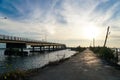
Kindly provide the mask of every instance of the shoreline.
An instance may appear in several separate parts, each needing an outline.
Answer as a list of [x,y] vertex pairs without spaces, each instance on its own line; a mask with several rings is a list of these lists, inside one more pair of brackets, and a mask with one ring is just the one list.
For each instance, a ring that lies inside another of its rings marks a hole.
[[[67,60],[68,60],[72,57],[77,55],[78,54],[80,53],[76,51],[76,53],[71,56],[70,57],[61,59],[56,61],[50,62],[47,64],[39,68],[35,68],[26,70],[21,70],[17,69],[13,71],[8,72],[1,74],[0,75],[0,80],[6,80],[8,78],[14,78],[12,77],[17,76],[15,77],[19,80],[18,78],[20,78],[20,80],[22,79],[22,80],[26,80],[27,77],[34,75],[41,71],[42,71],[42,69],[49,67],[55,66],[60,64]],[[15,79],[13,79],[13,80],[14,80]]]
[[39,68],[47,64],[52,61],[55,61],[60,59],[69,57],[75,54],[76,52],[69,49],[65,49],[65,50],[54,51],[52,52],[38,53],[40,52],[31,53],[31,55],[25,56],[8,56],[4,55],[3,51],[1,49],[0,54],[1,52],[0,56],[1,54],[0,61],[1,61],[0,63],[1,67],[0,65],[1,68],[0,73],[1,74],[8,72],[13,71],[17,69],[23,70],[27,70],[37,68]]
[[45,68],[49,67],[56,66],[63,63],[64,62],[75,56],[77,56],[77,54],[80,54],[78,52],[76,53],[70,57],[63,59],[62,59],[58,61],[50,62],[47,64],[39,68],[37,68],[26,70],[26,73],[30,73],[32,74],[28,76],[30,76],[33,75],[38,72]]
[[[30,69],[26,70],[17,70],[12,72],[12,73],[9,72],[2,75],[0,75],[0,80],[6,80],[4,79],[3,79],[6,74],[8,76],[5,76],[9,78],[11,73],[13,77],[14,74],[15,76],[16,74],[17,78],[20,78],[20,80],[29,80],[27,79],[31,76],[33,76],[41,72],[43,69],[55,66],[57,66],[63,63],[73,57],[76,56],[82,52],[79,52],[75,51],[77,52],[73,55],[67,58],[64,58],[60,60],[52,62],[50,62],[47,64],[39,68]],[[97,56],[99,59],[104,60],[107,64],[108,65],[118,70],[120,70],[120,65],[112,63],[104,59]],[[14,80],[14,79],[13,78],[13,80]],[[19,80],[19,79],[18,79],[18,80]]]

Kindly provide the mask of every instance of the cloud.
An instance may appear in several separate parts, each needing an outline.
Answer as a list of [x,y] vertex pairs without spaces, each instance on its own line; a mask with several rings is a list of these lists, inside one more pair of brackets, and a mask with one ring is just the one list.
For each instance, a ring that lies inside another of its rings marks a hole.
[[[86,43],[82,45],[85,45],[90,44],[89,40],[87,41],[83,31],[84,28],[88,29],[92,26],[98,28],[100,32],[98,37],[95,39],[99,41],[98,44],[102,44],[100,43],[105,40],[104,39],[106,33],[106,29],[108,25],[112,27],[110,28],[111,32],[111,38],[114,38],[114,35],[119,34],[119,28],[120,30],[119,24],[120,26],[119,14],[118,15],[120,3],[118,0],[117,1],[103,0],[57,0],[21,0],[23,1],[18,0],[16,1],[8,1],[6,4],[5,1],[0,2],[0,4],[3,4],[0,7],[0,15],[5,16],[9,17],[8,18],[7,20],[1,20],[0,23],[0,30],[2,30],[1,34],[4,33],[11,35],[27,37],[41,40],[47,35],[48,42],[49,40],[65,42],[69,45],[76,45],[82,41]],[[72,40],[76,41],[76,43],[75,44]]]

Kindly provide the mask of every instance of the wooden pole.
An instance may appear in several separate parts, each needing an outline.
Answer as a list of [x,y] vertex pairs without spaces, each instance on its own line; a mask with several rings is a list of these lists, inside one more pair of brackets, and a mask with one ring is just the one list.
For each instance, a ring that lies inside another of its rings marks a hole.
[[109,32],[109,28],[111,27],[108,26],[106,35],[105,40],[103,47],[107,46],[106,45],[107,40]]

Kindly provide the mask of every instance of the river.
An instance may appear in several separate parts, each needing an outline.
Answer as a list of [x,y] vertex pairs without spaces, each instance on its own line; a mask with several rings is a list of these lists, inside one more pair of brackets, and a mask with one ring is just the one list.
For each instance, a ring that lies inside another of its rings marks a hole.
[[57,51],[52,52],[40,53],[32,53],[32,55],[22,57],[18,56],[5,56],[4,53],[4,49],[0,49],[0,73],[4,73],[10,71],[18,69],[21,70],[26,70],[31,69],[38,68],[42,67],[50,62],[56,61],[61,59],[63,58],[67,58],[75,54],[77,52],[73,51],[69,50],[69,49]]

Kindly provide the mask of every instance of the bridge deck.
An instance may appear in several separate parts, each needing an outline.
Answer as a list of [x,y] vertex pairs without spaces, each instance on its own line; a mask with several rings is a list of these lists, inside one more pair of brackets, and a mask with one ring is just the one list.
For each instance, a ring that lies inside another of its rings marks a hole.
[[34,40],[26,38],[19,37],[11,36],[4,35],[0,35],[0,43],[25,43],[26,45],[37,46],[51,46],[49,45],[54,46],[52,45],[58,46],[56,45],[62,46],[66,44],[64,44],[56,43],[43,41],[38,40]]

